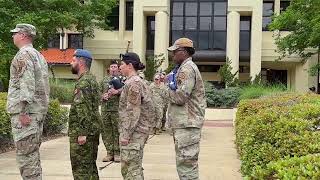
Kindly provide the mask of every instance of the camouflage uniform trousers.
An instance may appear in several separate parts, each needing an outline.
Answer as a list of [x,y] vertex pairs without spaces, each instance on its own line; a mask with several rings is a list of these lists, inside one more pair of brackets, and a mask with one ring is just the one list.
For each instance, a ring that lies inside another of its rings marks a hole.
[[156,115],[155,113],[156,117],[156,129],[159,130],[162,128],[163,113],[164,109],[163,105],[159,104],[155,104],[155,109]]
[[201,130],[202,129],[189,127],[190,128],[177,129],[173,129],[173,135],[175,144],[176,158],[176,164],[177,170],[180,180],[199,180],[198,159],[200,148],[199,148],[201,136]]
[[116,155],[120,155],[119,138],[119,132],[118,127],[119,119],[119,115],[117,111],[110,111],[103,114],[102,115],[103,126],[102,133],[102,138],[108,154],[112,156]]
[[99,135],[96,135],[92,136],[87,136],[86,143],[83,145],[79,145],[77,141],[77,137],[70,137],[70,157],[72,169],[74,180],[99,180],[98,170],[97,169],[96,162],[98,150],[99,140]]
[[142,180],[144,179],[142,163],[143,157],[143,152],[144,146],[148,138],[148,134],[146,134],[138,132],[134,132],[131,138],[130,139],[129,144],[125,146],[121,145],[120,147],[121,151],[121,172],[124,180]]
[[39,151],[41,143],[41,137],[43,129],[43,122],[45,115],[41,114],[30,114],[31,120],[31,124],[25,128],[29,130],[24,130],[21,128],[16,128],[19,121],[19,114],[11,115],[11,121],[13,129],[13,133],[19,132],[19,129],[21,134],[14,134],[15,140],[18,136],[19,140],[15,141],[16,151],[16,159],[19,167],[20,173],[23,179],[24,180],[42,180],[42,170],[40,160],[40,153]]
[[163,107],[162,122],[162,127],[160,128],[165,129],[168,127],[167,116],[166,117],[168,107],[168,103],[166,101]]

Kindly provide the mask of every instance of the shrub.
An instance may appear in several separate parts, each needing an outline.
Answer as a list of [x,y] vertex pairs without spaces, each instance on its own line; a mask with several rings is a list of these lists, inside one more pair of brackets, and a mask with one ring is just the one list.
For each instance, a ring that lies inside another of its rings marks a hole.
[[[68,113],[67,109],[60,107],[60,104],[58,100],[51,100],[49,106],[47,115],[44,124],[43,134],[44,136],[48,136],[60,133],[62,129],[66,123],[68,119]],[[12,145],[13,141],[12,139],[11,128],[11,123],[9,115],[6,110],[6,101],[7,94],[5,93],[0,93],[0,145],[1,149],[8,146]]]
[[266,169],[268,164],[286,157],[299,157],[320,152],[320,141],[319,143],[320,133],[314,129],[319,125],[320,109],[320,97],[313,94],[302,95],[288,94],[284,94],[280,96],[273,96],[252,100],[248,100],[240,101],[236,119],[236,143],[241,162],[241,172],[249,179],[259,179],[259,176],[253,172]]
[[56,79],[55,81],[51,80],[50,83],[50,98],[53,99],[57,99],[62,103],[71,103],[73,99],[74,89],[75,82],[71,81],[63,80]]
[[11,127],[10,118],[8,113],[7,115],[6,106],[6,93],[0,93],[0,147],[4,147],[9,145],[12,144]]
[[221,108],[231,108],[236,106],[239,101],[240,92],[240,88],[236,87],[228,88],[219,90],[215,88],[209,83],[205,83],[206,95],[207,105],[208,107]]
[[48,108],[48,112],[46,116],[46,118],[44,122],[43,133],[44,136],[48,136],[56,134],[59,134],[65,126],[68,120],[68,110],[65,108],[61,107],[59,102],[56,98],[55,100],[51,100]]
[[269,163],[265,169],[260,168],[256,169],[253,173],[257,180],[258,179],[281,179],[285,180],[306,179],[320,179],[320,155],[318,154],[311,154],[313,155],[309,155],[298,157],[287,157],[284,159],[277,161]]

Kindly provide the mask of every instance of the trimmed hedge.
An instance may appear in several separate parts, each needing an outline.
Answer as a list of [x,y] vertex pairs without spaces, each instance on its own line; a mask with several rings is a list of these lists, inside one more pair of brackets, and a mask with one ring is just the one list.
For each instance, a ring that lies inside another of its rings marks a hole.
[[267,169],[260,169],[262,168],[255,169],[254,176],[257,179],[280,179],[284,180],[307,179],[311,179],[316,180],[320,179],[320,155],[318,154],[311,154],[313,155],[309,155],[300,157],[285,158],[285,159],[274,162],[269,163],[266,168]]
[[[48,112],[46,118],[44,122],[43,134],[44,136],[48,136],[56,134],[59,134],[66,124],[68,119],[68,110],[65,108],[60,107],[60,104],[58,100],[51,100],[49,105]],[[11,131],[11,125],[10,118],[7,112],[6,111],[6,101],[7,94],[5,93],[0,93],[0,145],[1,149],[8,146],[12,145],[13,143]]]
[[[267,97],[259,99],[239,101],[238,109],[235,128],[236,130],[236,143],[241,162],[241,173],[249,179],[260,179],[260,172],[267,169],[269,163],[273,163],[287,157],[299,157],[320,152],[320,132],[316,130],[320,123],[320,97],[314,94],[297,95],[293,94],[284,94],[280,96]],[[274,179],[272,175],[267,178]]]

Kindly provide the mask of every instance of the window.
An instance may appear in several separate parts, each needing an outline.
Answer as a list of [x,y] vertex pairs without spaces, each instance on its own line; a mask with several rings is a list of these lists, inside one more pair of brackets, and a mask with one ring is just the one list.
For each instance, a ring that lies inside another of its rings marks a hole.
[[264,1],[263,4],[263,15],[262,30],[264,31],[268,31],[268,26],[271,22],[272,21],[271,16],[273,15],[274,11],[274,2],[268,1]]
[[154,46],[155,30],[155,17],[153,16],[148,16],[147,19],[147,35],[148,33],[147,40],[147,50],[154,50]]
[[112,7],[111,14],[106,17],[106,23],[110,28],[111,26],[112,30],[119,30],[119,6],[117,6],[113,8]]
[[126,2],[126,30],[131,31],[129,30],[133,30],[133,2],[128,2],[130,1]]
[[227,18],[226,19],[227,12],[227,4],[226,0],[171,0],[171,43],[173,44],[175,40],[183,36],[187,37],[194,41],[194,45],[196,49],[201,50],[221,50],[225,51],[226,47],[226,36]]
[[68,34],[68,48],[79,49],[79,48],[82,49],[83,47],[83,35],[81,34]]
[[222,65],[197,65],[198,68],[200,72],[218,72],[221,66]]
[[48,48],[60,48],[60,34],[55,34],[54,36],[49,38],[48,43]]
[[280,4],[280,13],[284,12],[288,7],[290,5],[290,1],[281,1]]
[[267,2],[263,2],[263,27],[262,27],[264,31],[267,31],[268,30],[268,26],[271,22],[272,21],[271,16],[273,15],[274,11],[274,2],[266,1]]
[[249,16],[241,16],[240,19],[240,40],[239,45],[240,51],[250,51],[251,31],[251,17]]

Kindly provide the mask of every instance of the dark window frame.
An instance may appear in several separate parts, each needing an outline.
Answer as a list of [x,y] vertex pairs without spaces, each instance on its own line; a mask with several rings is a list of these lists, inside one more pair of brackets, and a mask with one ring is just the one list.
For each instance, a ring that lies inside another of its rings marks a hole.
[[[263,1],[263,10],[262,23],[264,23],[264,19],[271,19],[271,15],[272,17],[274,13],[275,2],[273,1]],[[270,14],[264,14],[265,3],[266,4],[272,4],[272,14],[268,15]],[[265,25],[267,26],[263,27],[262,26],[262,31],[269,31],[268,29],[268,25],[272,22],[270,21],[271,22]]]
[[[68,38],[68,48],[73,49],[82,49],[83,47],[83,34],[75,33],[69,33],[71,34],[67,34]],[[73,36],[76,37],[81,37],[78,39],[73,39],[72,35]]]
[[[132,31],[133,29],[133,14],[134,2],[132,1],[126,1],[126,25],[125,30],[128,31]],[[128,11],[128,8],[132,8],[132,14],[131,11]]]
[[[192,39],[194,42],[195,48],[199,50],[221,50],[226,51],[227,27],[227,10],[228,2],[225,0],[172,0],[171,3],[171,14],[170,21],[170,41],[171,45],[175,39],[173,39],[173,34],[181,34],[186,37],[186,34],[194,34],[196,38],[197,39]],[[197,14],[196,16],[192,15],[186,15],[185,11],[186,3],[197,3]],[[183,19],[183,25],[182,30],[173,30],[172,28],[173,22],[173,18],[175,18],[176,17],[182,17]],[[202,15],[200,9],[200,4],[202,3],[211,3],[211,15]],[[223,47],[219,47],[219,45],[214,44],[218,42],[216,42],[214,36],[215,33],[224,33],[225,35],[224,41],[223,43]],[[197,24],[195,29],[186,29],[186,19],[192,17],[196,17],[196,24]],[[215,4],[218,3],[225,3],[225,14],[221,15],[219,14],[215,14]],[[174,3],[183,3],[182,10],[183,11],[182,15],[174,15],[173,11],[173,7]],[[200,19],[202,19],[203,18],[211,18],[211,22],[210,20],[211,26],[207,29],[201,29],[200,24]],[[220,29],[216,29],[215,26],[215,18],[224,18],[225,27]],[[200,48],[200,40],[203,39],[205,33],[208,33],[208,40],[207,42],[208,44],[205,48],[204,46]]]
[[146,49],[149,50],[154,50],[155,34],[155,30],[153,26],[153,29],[151,23],[154,22],[155,24],[155,16],[147,16],[147,40]]
[[107,16],[106,17],[105,23],[112,29],[110,30],[118,31],[119,29],[119,5],[118,5],[114,7],[113,7],[110,14]]
[[291,1],[287,0],[285,1],[280,1],[280,14],[285,11],[286,11],[286,10],[290,5]]
[[[250,16],[241,16],[240,19],[240,38],[239,45],[240,51],[250,51],[251,47],[251,35],[252,17]],[[243,34],[247,34],[249,38],[248,37],[248,42],[245,43],[248,43],[248,48],[245,48],[245,47],[240,44],[242,44],[241,40],[243,39]],[[243,29],[242,28],[241,24],[245,22],[245,21],[249,22],[249,28]]]

